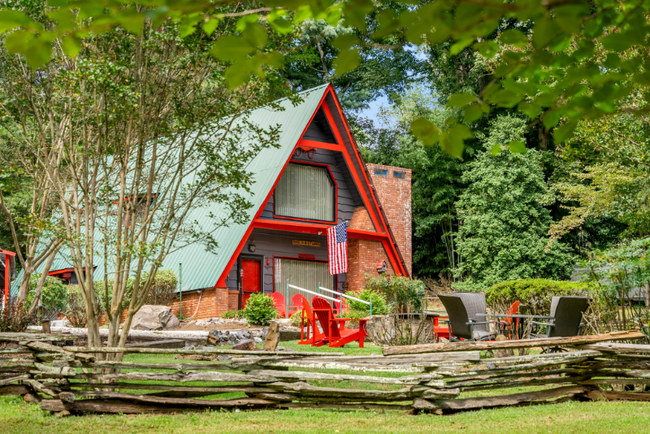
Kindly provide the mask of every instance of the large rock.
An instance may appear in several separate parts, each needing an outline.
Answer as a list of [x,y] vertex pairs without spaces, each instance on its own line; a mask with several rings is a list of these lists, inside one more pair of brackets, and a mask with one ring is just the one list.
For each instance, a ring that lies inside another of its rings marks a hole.
[[177,327],[179,323],[178,319],[173,315],[170,307],[166,306],[145,305],[134,315],[132,329],[137,330],[159,330]]
[[237,350],[252,351],[257,349],[257,347],[255,341],[251,339],[247,339],[241,341],[232,347],[233,350]]

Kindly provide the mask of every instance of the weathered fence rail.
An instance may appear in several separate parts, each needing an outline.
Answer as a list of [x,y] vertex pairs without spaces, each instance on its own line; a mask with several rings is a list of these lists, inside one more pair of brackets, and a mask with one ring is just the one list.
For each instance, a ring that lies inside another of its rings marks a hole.
[[[604,335],[536,340],[537,346],[574,348],[568,352],[481,359],[479,350],[490,350],[535,347],[531,340],[472,343],[468,342],[384,348],[384,355],[348,356],[338,353],[242,351],[229,350],[137,349],[88,348],[56,345],[72,339],[66,335],[18,334],[0,333],[0,346],[9,343],[9,347],[0,350],[0,395],[22,395],[26,401],[40,403],[42,409],[63,414],[104,413],[168,413],[216,408],[260,409],[265,408],[339,408],[396,409],[419,412],[449,413],[466,410],[517,405],[548,404],[572,399],[583,400],[605,399],[650,401],[650,346],[613,342],[642,338],[640,332],[622,332]],[[127,361],[101,360],[118,353],[193,355],[206,361],[168,363],[139,363]],[[533,386],[546,386],[544,390],[504,395],[472,397],[471,392]],[[234,356],[228,361],[213,360],[218,356]]]

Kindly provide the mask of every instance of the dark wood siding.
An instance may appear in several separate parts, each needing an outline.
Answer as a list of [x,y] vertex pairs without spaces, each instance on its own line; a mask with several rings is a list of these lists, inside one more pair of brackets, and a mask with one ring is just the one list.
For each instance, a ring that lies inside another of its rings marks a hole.
[[[251,254],[248,249],[249,244],[255,244],[256,248],[254,254],[259,255],[264,257],[262,265],[263,269],[263,288],[265,293],[271,293],[273,290],[273,256],[289,257],[298,259],[300,254],[314,255],[315,259],[328,261],[327,244],[326,234],[318,235],[277,231],[262,229],[254,229],[247,241],[242,251],[242,255]],[[226,283],[229,289],[238,289],[237,284],[237,276],[238,270],[236,264],[230,272],[226,280]],[[320,247],[315,247],[296,245],[291,240],[319,241],[321,243]],[[344,281],[346,281],[345,274],[340,274],[337,280],[338,291],[342,291]],[[268,267],[267,260],[269,261]]]
[[336,144],[336,140],[328,121],[322,109],[319,109],[311,123],[303,135],[303,139],[334,144]]
[[[337,211],[338,223],[351,219],[355,208],[362,205],[362,201],[343,158],[339,152],[321,149],[317,149],[311,160],[307,155],[303,154],[301,156],[292,158],[293,163],[308,162],[328,165],[331,170],[338,188],[338,207]],[[273,211],[273,195],[272,195],[261,213],[260,218],[265,219],[275,219]]]

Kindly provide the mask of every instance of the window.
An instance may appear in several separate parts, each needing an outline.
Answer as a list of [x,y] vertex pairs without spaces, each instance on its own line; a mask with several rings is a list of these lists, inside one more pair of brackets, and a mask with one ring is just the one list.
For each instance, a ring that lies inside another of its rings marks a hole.
[[384,176],[388,176],[388,170],[386,169],[374,169],[374,173],[375,175]]
[[[288,279],[290,284],[318,293],[318,285],[320,281],[321,286],[331,290],[336,290],[335,276],[330,275],[328,262],[320,261],[312,261],[281,258],[274,258],[274,291],[282,293],[286,298],[286,283]],[[289,288],[289,296],[290,304],[294,295],[299,293],[303,295],[311,302],[313,295]],[[332,296],[328,292],[323,295]]]
[[393,174],[394,178],[405,179],[406,177],[406,172],[404,171],[394,171]]
[[334,222],[335,218],[335,186],[326,167],[311,165],[290,163],[284,173],[275,190],[275,216]]

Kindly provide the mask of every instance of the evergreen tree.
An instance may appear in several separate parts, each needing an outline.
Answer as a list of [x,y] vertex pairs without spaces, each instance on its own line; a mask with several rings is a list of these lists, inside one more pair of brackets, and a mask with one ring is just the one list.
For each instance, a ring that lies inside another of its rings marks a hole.
[[[486,151],[470,164],[462,179],[470,185],[461,195],[456,205],[459,219],[458,250],[462,260],[454,273],[464,281],[455,285],[458,289],[483,290],[500,281],[524,278],[540,278],[565,279],[569,277],[574,261],[563,244],[555,243],[547,249],[549,242],[547,234],[552,221],[549,210],[545,207],[552,198],[549,194],[549,188],[545,181],[542,166],[542,152],[530,149],[524,153],[514,153],[504,149],[497,155]],[[497,150],[499,145],[522,139],[526,128],[526,121],[513,115],[502,115],[491,121],[489,135],[483,139],[487,150]]]

